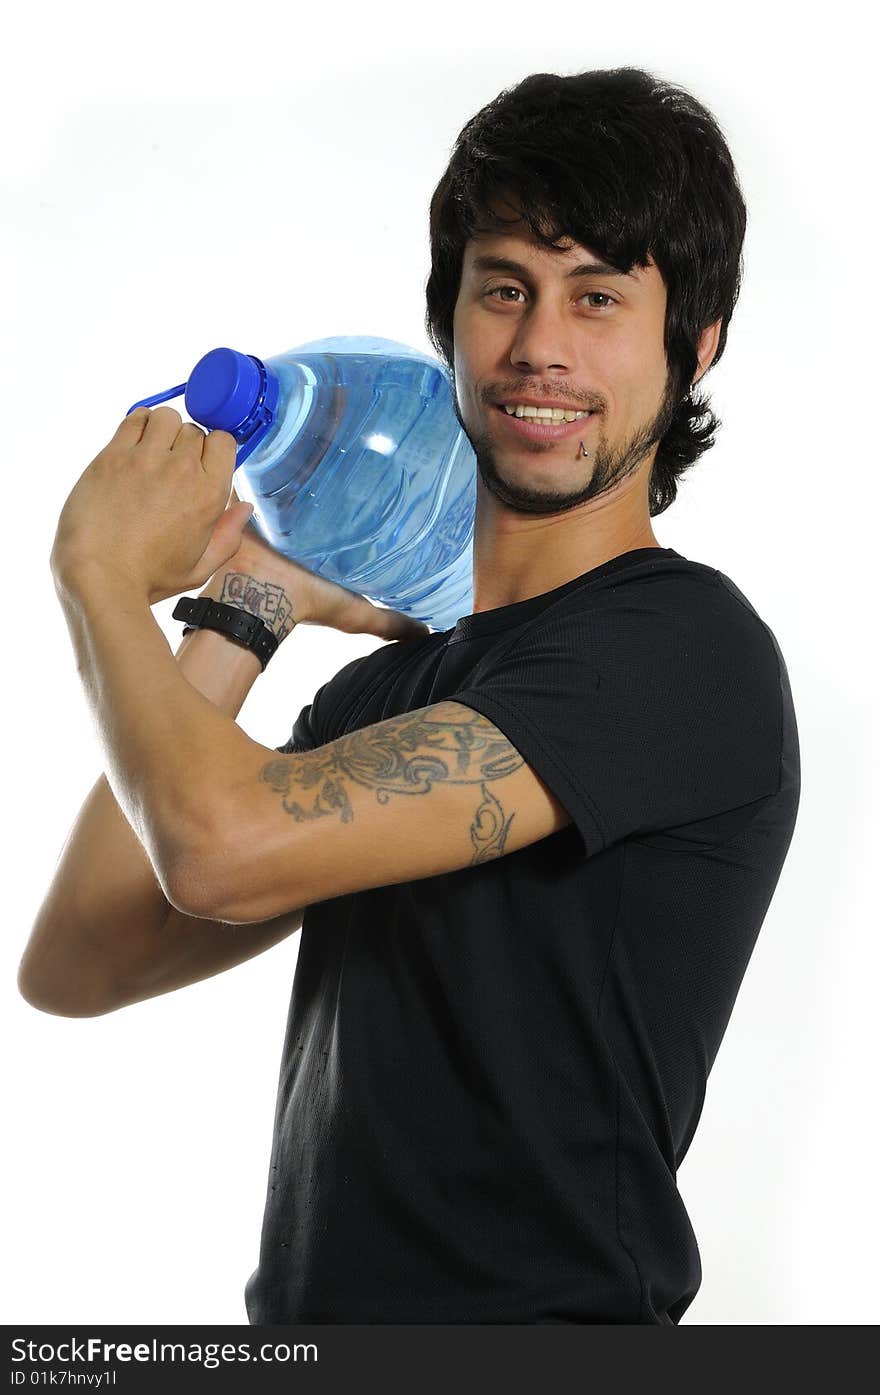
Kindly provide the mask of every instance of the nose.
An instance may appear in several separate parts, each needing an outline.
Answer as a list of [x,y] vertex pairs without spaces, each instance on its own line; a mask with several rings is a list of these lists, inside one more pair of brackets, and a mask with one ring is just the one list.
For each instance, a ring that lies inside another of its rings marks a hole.
[[510,362],[517,371],[535,376],[550,370],[563,373],[571,371],[574,365],[574,351],[570,325],[566,325],[564,315],[546,301],[542,305],[535,303],[519,321],[510,354]]

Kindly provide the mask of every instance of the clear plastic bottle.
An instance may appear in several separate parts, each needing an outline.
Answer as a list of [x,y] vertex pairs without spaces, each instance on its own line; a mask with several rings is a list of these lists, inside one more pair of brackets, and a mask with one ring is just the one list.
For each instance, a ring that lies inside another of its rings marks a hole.
[[472,553],[476,492],[476,457],[453,412],[450,375],[438,359],[393,340],[360,336],[337,336],[311,342],[264,360],[225,347],[212,350],[198,362],[186,383],[134,404],[151,406],[184,393],[188,415],[206,429],[229,430],[239,442],[234,481],[237,496],[254,504],[253,524],[271,547],[326,577],[441,631],[453,627],[459,617],[472,611]]

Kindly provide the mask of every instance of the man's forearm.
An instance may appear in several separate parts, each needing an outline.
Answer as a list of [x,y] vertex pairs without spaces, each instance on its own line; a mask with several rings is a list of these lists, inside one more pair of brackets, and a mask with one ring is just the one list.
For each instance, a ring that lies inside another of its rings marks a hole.
[[207,628],[200,628],[183,635],[175,653],[175,660],[188,682],[207,698],[223,713],[236,719],[254,683],[261,675],[262,665],[254,652],[237,643],[229,636]]
[[[68,584],[55,582],[68,626],[80,675],[104,751],[106,776],[118,804],[150,858],[167,898],[173,900],[177,877],[200,847],[210,847],[226,820],[223,773],[251,756],[254,744],[238,725],[192,685],[183,674],[146,600],[116,579],[96,569]],[[259,671],[259,659],[242,649],[242,661]],[[219,643],[233,643],[217,634]]]

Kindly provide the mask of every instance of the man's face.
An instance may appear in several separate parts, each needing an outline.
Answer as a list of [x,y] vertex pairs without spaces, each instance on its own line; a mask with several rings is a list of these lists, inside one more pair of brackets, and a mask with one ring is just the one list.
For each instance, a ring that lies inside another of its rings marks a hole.
[[[666,289],[655,263],[630,273],[573,271],[583,264],[602,262],[590,249],[565,238],[558,251],[540,245],[522,220],[496,234],[482,233],[467,242],[453,323],[455,414],[474,448],[483,485],[515,512],[541,514],[568,511],[606,492],[641,464],[648,471],[675,409],[663,346]],[[524,398],[560,402],[573,411],[589,409],[594,414],[580,419],[562,439],[529,439],[498,404],[514,405]],[[487,266],[487,257],[517,262],[518,269]]]

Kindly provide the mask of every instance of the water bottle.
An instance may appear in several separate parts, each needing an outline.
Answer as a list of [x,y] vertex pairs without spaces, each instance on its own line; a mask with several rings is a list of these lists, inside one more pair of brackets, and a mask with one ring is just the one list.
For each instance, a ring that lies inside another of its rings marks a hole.
[[472,554],[476,493],[475,455],[453,412],[451,376],[438,359],[390,339],[360,336],[336,336],[310,342],[265,360],[228,348],[215,348],[200,359],[185,383],[134,404],[128,412],[185,394],[186,412],[203,428],[228,430],[238,442],[234,483],[238,497],[254,504],[252,523],[271,548],[329,579],[422,622],[434,630],[447,630],[473,609]]

